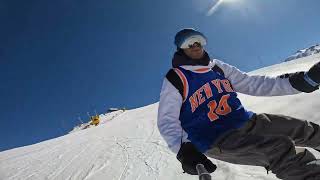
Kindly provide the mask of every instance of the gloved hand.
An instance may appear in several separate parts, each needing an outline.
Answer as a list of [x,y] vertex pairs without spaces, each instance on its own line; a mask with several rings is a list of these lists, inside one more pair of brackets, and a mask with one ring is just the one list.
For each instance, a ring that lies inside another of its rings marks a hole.
[[216,165],[211,162],[205,155],[198,151],[194,145],[190,142],[186,142],[188,143],[183,143],[177,155],[177,159],[181,162],[182,166],[182,169],[187,173],[193,175],[197,175],[196,165],[200,163],[203,164],[207,171],[210,173],[214,172],[216,169],[217,168]]
[[313,81],[319,85],[320,83],[320,62],[317,63],[311,67],[307,73],[306,73],[309,78]]
[[279,77],[282,78],[289,78],[289,81],[292,86],[293,87],[298,90],[302,92],[310,93],[314,91],[319,89],[320,79],[320,62],[319,62],[314,65],[306,72],[302,71],[289,74],[285,74]]

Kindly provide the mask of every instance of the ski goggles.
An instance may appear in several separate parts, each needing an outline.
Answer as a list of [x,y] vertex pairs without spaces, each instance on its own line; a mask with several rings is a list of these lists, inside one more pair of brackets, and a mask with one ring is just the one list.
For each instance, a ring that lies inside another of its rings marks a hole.
[[179,48],[185,49],[190,48],[195,46],[195,45],[199,47],[199,45],[202,46],[200,47],[205,46],[207,42],[206,43],[206,38],[200,33],[195,33],[195,34],[182,38],[177,44]]

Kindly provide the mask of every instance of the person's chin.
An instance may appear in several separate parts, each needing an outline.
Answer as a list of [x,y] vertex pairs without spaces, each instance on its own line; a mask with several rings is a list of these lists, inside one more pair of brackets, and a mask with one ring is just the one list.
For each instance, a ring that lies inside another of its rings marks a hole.
[[195,57],[194,57],[191,59],[198,60],[202,59],[203,58],[199,56]]
[[195,59],[201,59],[203,56],[203,54],[198,54],[200,55],[196,55],[192,58]]

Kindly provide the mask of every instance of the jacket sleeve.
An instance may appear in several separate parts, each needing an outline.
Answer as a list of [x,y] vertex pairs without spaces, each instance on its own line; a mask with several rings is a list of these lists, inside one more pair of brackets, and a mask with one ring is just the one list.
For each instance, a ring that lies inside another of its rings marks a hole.
[[183,130],[179,119],[180,113],[180,109],[182,105],[182,98],[178,90],[165,78],[163,82],[162,89],[161,89],[158,113],[157,125],[161,135],[163,137],[171,151],[177,154],[179,150],[181,145],[181,141],[184,142],[188,142],[187,137],[187,133]]
[[301,92],[292,87],[290,83],[288,78],[273,77],[256,75],[249,75],[246,73],[241,71],[235,67],[223,62],[218,60],[214,60],[215,64],[221,68],[224,72],[226,78],[229,79],[235,91],[245,94],[256,96],[274,96],[289,95],[296,94]]

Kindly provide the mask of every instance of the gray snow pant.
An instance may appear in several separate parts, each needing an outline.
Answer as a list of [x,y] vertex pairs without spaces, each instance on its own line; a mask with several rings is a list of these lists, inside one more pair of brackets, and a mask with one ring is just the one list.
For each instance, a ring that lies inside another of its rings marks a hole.
[[218,139],[210,149],[205,153],[208,157],[236,164],[262,166],[273,172],[278,178],[286,180],[320,180],[320,165],[308,163],[316,159],[310,151],[306,150],[300,152],[296,152],[295,146],[316,148],[320,146],[320,130],[319,125],[309,122],[282,115],[264,114],[255,114],[248,123],[241,128],[227,133]]

